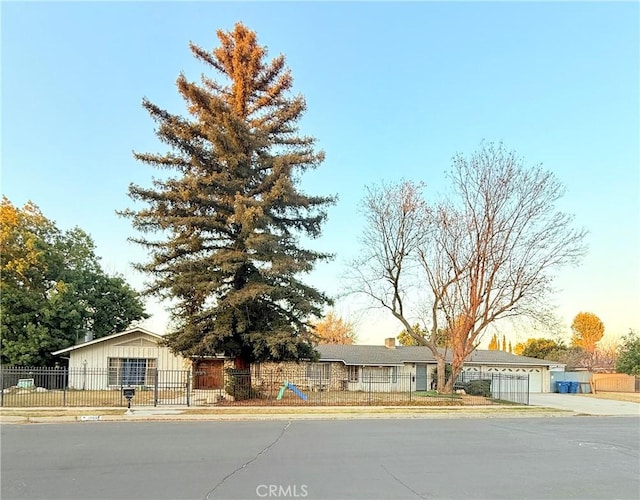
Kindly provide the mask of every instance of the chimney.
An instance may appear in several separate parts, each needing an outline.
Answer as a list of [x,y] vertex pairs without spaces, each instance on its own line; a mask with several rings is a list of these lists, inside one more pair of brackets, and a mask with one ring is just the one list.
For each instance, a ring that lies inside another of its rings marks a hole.
[[390,337],[392,338],[386,338],[385,341],[385,347],[392,349],[395,349],[395,337]]
[[89,331],[86,331],[84,340],[85,342],[89,342],[93,340],[93,332]]

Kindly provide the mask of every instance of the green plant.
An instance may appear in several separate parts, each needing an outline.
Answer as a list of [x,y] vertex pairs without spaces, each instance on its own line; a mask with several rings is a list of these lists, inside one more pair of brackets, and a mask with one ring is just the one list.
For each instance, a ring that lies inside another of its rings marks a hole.
[[233,397],[235,401],[238,401],[250,399],[259,399],[263,397],[263,394],[261,390],[251,384],[251,377],[248,371],[244,370],[230,369],[226,369],[227,374],[225,386],[226,393]]
[[491,397],[491,380],[482,379],[484,380],[473,380],[465,384],[464,389],[466,394],[478,396]]

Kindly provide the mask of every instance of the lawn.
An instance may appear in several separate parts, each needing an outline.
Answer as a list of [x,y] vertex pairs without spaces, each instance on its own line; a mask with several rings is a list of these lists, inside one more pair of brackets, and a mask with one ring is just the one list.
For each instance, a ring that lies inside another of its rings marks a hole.
[[[92,407],[127,407],[127,401],[122,395],[121,390],[50,390],[45,392],[25,391],[18,391],[2,394],[2,407],[51,407],[62,406],[79,407],[83,406]],[[137,390],[131,405],[154,405],[154,390]],[[183,391],[159,391],[159,399],[168,399],[177,398],[182,395]]]
[[[259,397],[236,401],[218,399],[220,391],[195,390],[191,393],[190,406],[368,406],[393,405],[416,406],[460,406],[493,405],[501,403],[483,397],[456,394],[442,395],[434,391],[398,392],[323,391],[319,392],[305,391],[306,401],[287,389],[281,399],[277,399],[278,392],[266,392]],[[2,406],[10,408],[32,407],[127,407],[127,402],[119,390],[51,390],[44,392],[20,390],[3,394]],[[163,390],[158,393],[159,405],[186,405],[186,393],[182,390]],[[154,405],[154,391],[137,389],[131,406]]]

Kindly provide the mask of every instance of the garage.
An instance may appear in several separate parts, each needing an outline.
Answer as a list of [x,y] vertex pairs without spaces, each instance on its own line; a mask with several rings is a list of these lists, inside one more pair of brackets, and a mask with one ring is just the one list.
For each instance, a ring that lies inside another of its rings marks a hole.
[[551,366],[557,369],[560,365],[556,362],[514,355],[503,351],[493,351],[486,350],[482,351],[475,351],[464,365],[466,371],[472,371],[488,373],[497,373],[509,375],[529,376],[529,393],[544,393],[549,392],[550,382],[550,370]]
[[536,393],[547,392],[542,390],[543,386],[543,369],[539,367],[524,368],[522,367],[505,367],[487,366],[484,371],[488,373],[499,373],[509,375],[515,375],[522,376],[527,375],[529,378],[529,393]]

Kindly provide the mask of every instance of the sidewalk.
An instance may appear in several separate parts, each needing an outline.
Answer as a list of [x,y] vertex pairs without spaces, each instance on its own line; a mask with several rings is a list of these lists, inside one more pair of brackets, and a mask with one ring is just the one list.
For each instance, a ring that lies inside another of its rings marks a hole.
[[165,407],[133,407],[130,415],[125,408],[3,408],[0,414],[0,424],[81,422],[92,421],[130,422],[141,421],[228,421],[251,420],[311,420],[315,419],[334,420],[375,419],[482,418],[554,417],[574,415],[573,413],[556,409],[527,406],[425,407],[392,406],[378,407],[367,406],[347,407],[244,407],[186,408],[182,406]]

